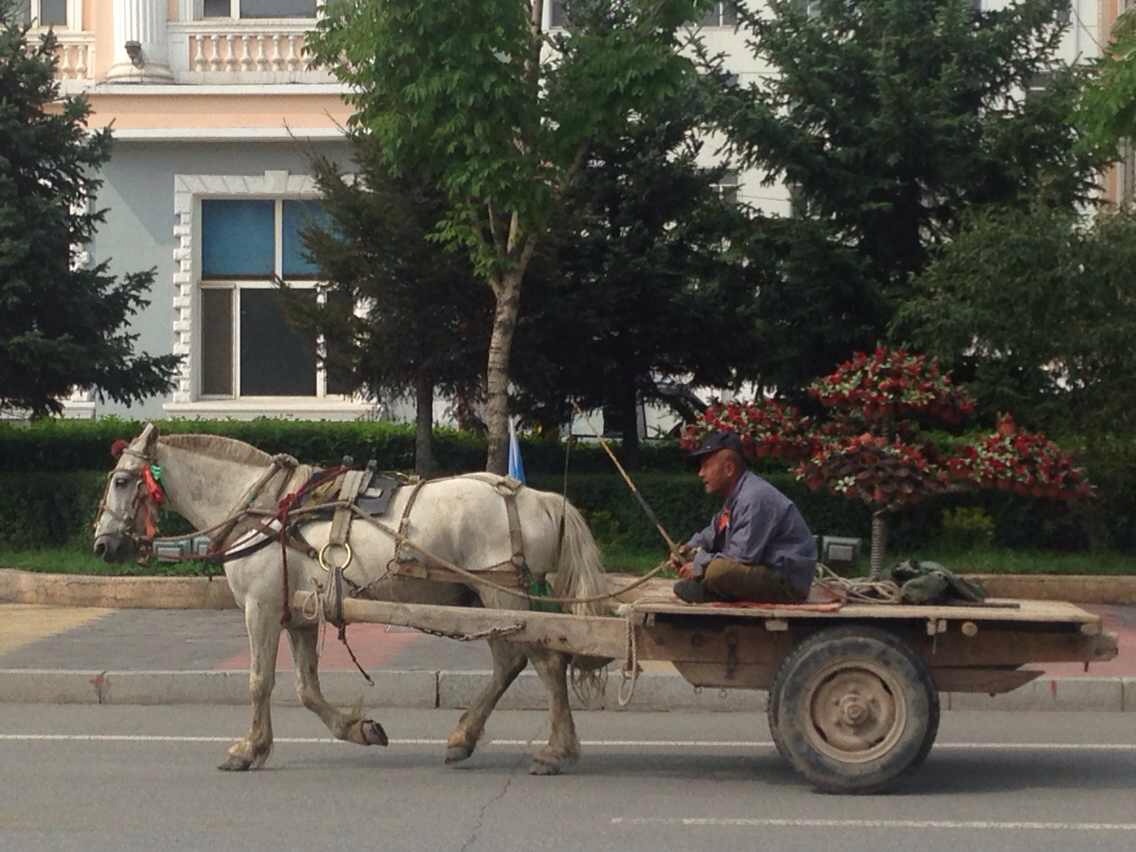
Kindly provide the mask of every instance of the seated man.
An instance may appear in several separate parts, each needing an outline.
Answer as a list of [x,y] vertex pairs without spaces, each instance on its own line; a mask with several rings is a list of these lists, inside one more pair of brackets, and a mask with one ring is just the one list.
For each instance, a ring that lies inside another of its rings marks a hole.
[[744,601],[795,603],[806,601],[815,572],[817,557],[815,540],[795,504],[768,482],[746,468],[739,437],[733,432],[712,432],[689,457],[700,460],[699,475],[708,493],[723,495],[725,504],[707,528],[694,535],[672,560],[681,578],[674,586],[674,594],[685,602]]

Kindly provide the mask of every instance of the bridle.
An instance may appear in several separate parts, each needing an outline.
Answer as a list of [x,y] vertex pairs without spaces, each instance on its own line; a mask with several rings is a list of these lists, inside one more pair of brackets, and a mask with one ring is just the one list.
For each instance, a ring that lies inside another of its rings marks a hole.
[[[161,469],[153,458],[128,446],[111,449],[119,455],[128,455],[140,460],[143,464],[135,469],[120,469],[116,466],[106,477],[106,485],[95,522],[96,529],[104,514],[119,522],[121,528],[109,533],[120,535],[130,541],[139,555],[145,557],[158,531],[158,508],[167,501],[161,482]],[[134,494],[127,512],[120,512],[111,506],[108,499],[112,488],[119,486],[116,480],[125,476],[134,481]],[[142,530],[137,528],[141,516]]]

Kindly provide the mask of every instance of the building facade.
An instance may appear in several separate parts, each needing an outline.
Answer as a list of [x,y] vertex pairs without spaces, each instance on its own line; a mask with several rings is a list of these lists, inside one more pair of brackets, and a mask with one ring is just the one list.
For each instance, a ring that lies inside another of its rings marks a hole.
[[[173,352],[185,359],[173,394],[128,408],[78,395],[69,404],[73,415],[248,417],[347,418],[410,415],[406,405],[376,403],[346,396],[317,366],[313,341],[302,340],[284,323],[272,278],[280,276],[318,297],[318,277],[303,256],[298,237],[304,223],[321,214],[307,160],[316,151],[351,168],[343,130],[350,114],[341,87],[325,72],[307,68],[303,39],[315,27],[323,0],[24,0],[26,13],[40,25],[54,27],[60,42],[59,73],[65,93],[85,92],[93,106],[92,126],[113,126],[115,146],[95,205],[109,212],[88,254],[118,273],[154,267],[158,272],[149,307],[135,321],[139,348],[155,354]],[[732,72],[744,83],[772,72],[749,54],[730,2],[715,3],[701,24],[708,49],[726,54]],[[767,212],[790,215],[790,195],[783,186],[763,186],[755,174],[728,175],[722,191]],[[1097,0],[1071,0],[1075,20],[1064,50],[1069,60],[1096,55],[1099,26]],[[560,3],[547,2],[544,22],[552,28],[563,23]],[[1101,0],[1104,8],[1127,0]]]

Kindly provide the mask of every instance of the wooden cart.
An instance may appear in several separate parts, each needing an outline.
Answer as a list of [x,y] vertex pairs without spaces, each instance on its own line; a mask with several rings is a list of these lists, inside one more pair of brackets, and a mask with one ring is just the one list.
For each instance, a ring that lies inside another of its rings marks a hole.
[[[387,623],[449,634],[482,634],[490,631],[508,640],[586,656],[611,658],[635,669],[639,661],[668,661],[693,686],[768,690],[768,725],[779,753],[819,790],[842,793],[878,791],[921,764],[934,744],[939,722],[939,692],[1006,693],[1038,677],[1042,672],[1020,668],[1027,663],[1104,661],[1117,656],[1117,636],[1103,632],[1100,617],[1062,602],[991,600],[982,605],[928,606],[847,604],[836,610],[684,604],[673,597],[668,582],[654,581],[623,596],[611,616],[591,617],[524,611],[476,609],[347,599],[343,603],[344,621]],[[608,576],[613,589],[623,588],[632,578]],[[299,594],[294,602],[299,611],[304,602]]]

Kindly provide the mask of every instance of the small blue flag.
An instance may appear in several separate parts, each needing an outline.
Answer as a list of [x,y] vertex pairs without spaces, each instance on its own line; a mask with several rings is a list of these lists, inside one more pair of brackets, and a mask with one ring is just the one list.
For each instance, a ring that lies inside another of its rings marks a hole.
[[523,483],[526,481],[524,468],[520,448],[513,421],[510,417],[509,424],[508,472],[509,476]]

